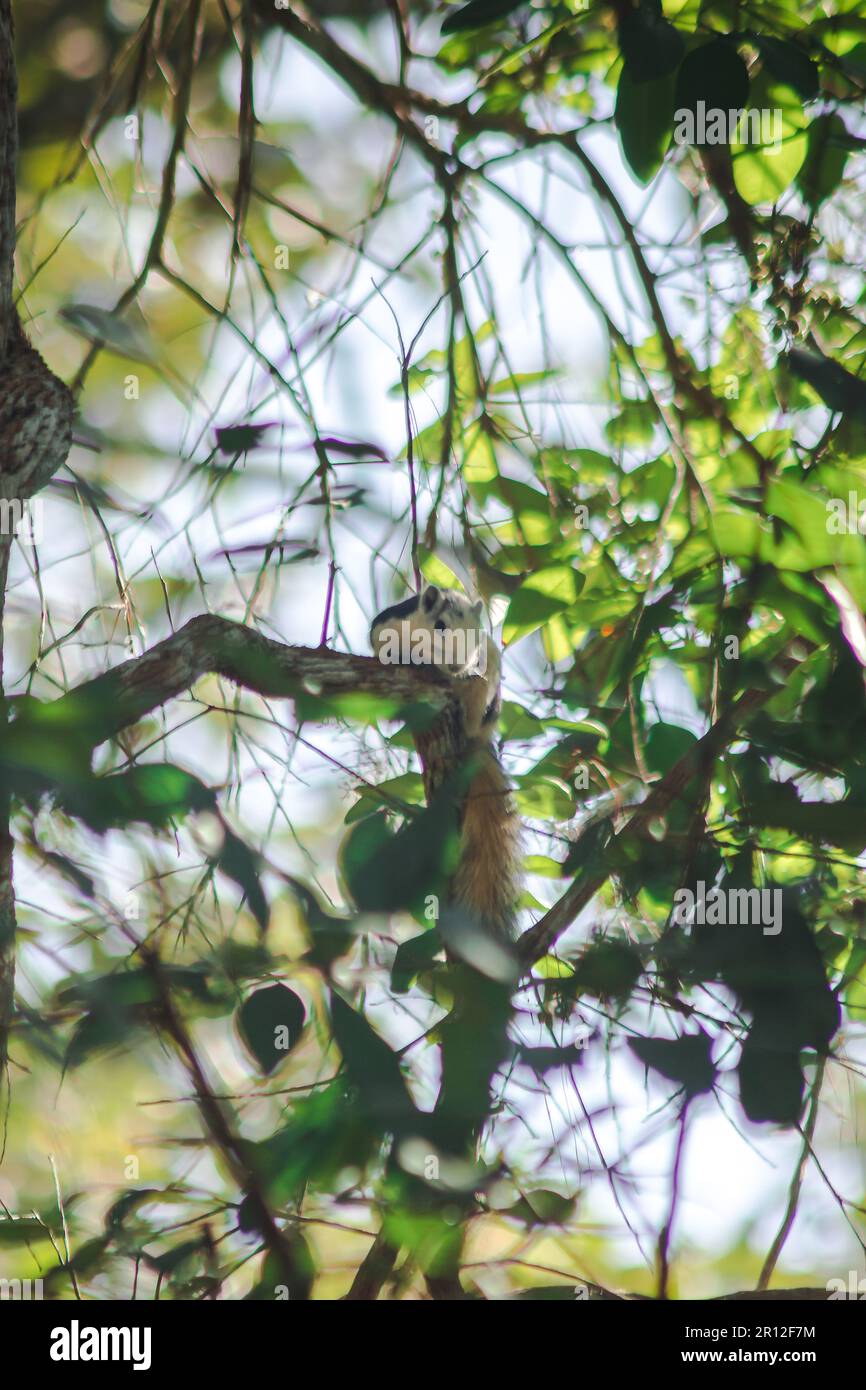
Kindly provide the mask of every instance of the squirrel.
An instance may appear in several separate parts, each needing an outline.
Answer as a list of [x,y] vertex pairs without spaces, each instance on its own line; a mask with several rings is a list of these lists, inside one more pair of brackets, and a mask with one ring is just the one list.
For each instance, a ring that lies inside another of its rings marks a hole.
[[499,650],[483,629],[483,602],[472,602],[461,593],[432,586],[378,614],[371,623],[370,640],[375,655],[384,662],[434,665],[450,677],[455,698],[430,729],[416,733],[415,739],[424,772],[425,791],[428,801],[455,768],[471,761],[471,777],[460,811],[461,842],[459,863],[451,885],[451,905],[464,908],[476,923],[504,941],[513,941],[519,888],[519,822],[511,791],[493,744],[500,708],[501,660]]

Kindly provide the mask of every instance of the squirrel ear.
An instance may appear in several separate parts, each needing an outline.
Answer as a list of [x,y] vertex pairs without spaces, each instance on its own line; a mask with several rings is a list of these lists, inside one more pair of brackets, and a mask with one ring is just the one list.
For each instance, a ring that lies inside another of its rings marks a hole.
[[440,598],[440,590],[434,586],[429,586],[422,593],[421,605],[424,610],[429,613],[433,610]]
[[472,606],[472,611],[479,620],[482,618],[484,609],[483,601],[479,599]]

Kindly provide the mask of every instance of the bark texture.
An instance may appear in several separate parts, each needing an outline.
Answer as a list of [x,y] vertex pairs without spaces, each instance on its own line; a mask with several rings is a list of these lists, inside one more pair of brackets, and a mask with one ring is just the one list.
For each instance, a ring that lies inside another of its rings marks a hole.
[[[14,299],[14,260],[16,229],[17,89],[11,0],[0,0],[0,501],[14,504],[0,510],[0,625],[2,621],[9,558],[14,526],[21,519],[22,505],[46,484],[66,459],[71,443],[73,402],[70,390],[53,374],[30,343],[22,327]],[[8,795],[0,793],[0,1093],[5,1085],[8,1069],[8,1035],[14,1007],[16,918],[13,882],[13,845],[10,827]],[[5,729],[7,712],[2,690],[2,644],[0,640],[0,727]]]

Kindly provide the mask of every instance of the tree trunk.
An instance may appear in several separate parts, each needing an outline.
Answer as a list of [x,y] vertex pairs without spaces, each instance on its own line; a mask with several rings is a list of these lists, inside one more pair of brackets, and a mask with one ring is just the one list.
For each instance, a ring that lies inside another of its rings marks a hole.
[[[14,260],[16,225],[17,89],[11,0],[0,0],[0,729],[6,730],[7,712],[3,688],[2,623],[9,558],[15,527],[26,518],[30,500],[65,462],[71,443],[73,400],[69,389],[52,373],[24,334],[14,299]],[[14,1007],[16,929],[9,791],[5,783],[0,783],[0,1097],[8,1077],[8,1038]]]

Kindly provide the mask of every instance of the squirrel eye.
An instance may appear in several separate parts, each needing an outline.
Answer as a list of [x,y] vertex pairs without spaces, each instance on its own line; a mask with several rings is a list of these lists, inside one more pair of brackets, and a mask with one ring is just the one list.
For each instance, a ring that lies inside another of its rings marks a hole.
[[443,631],[447,631],[447,625],[441,620],[437,619],[434,623],[434,630]]

